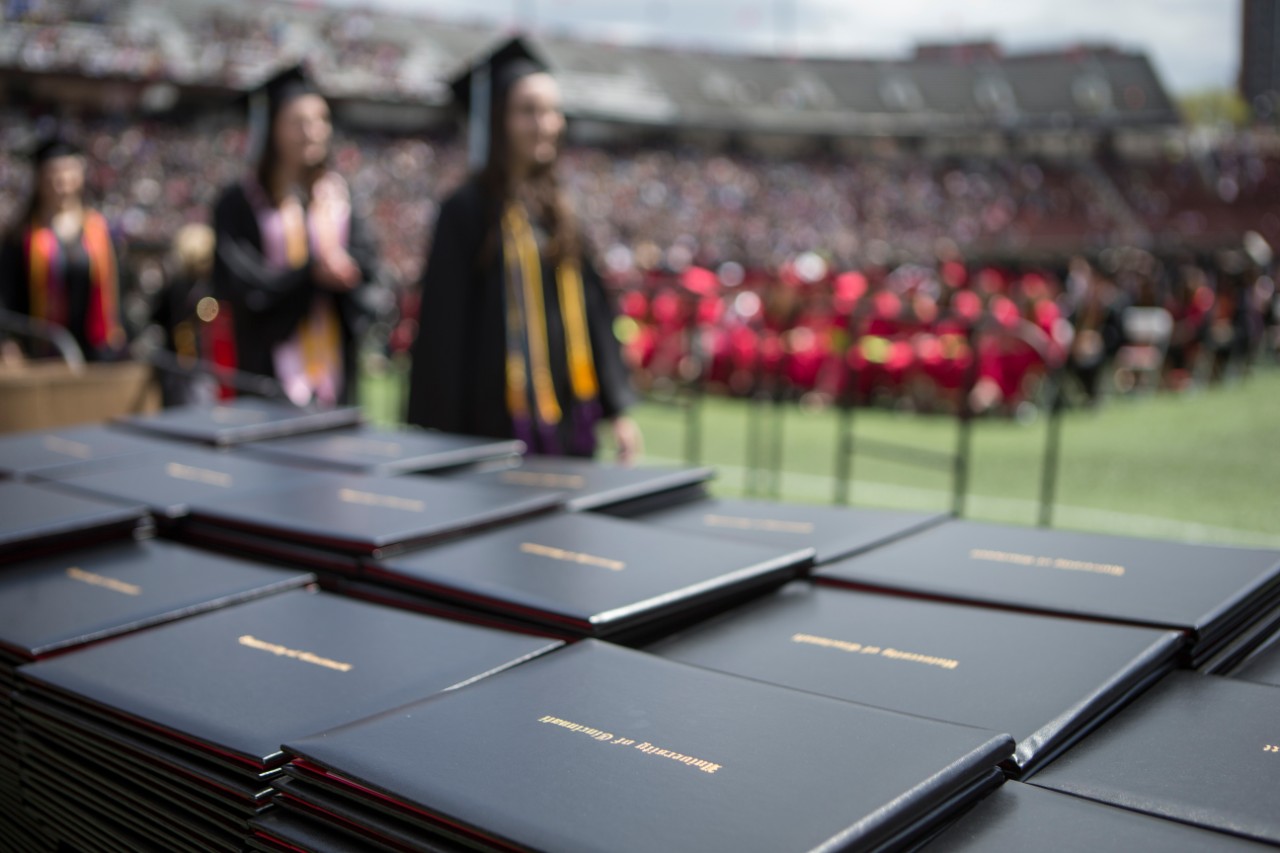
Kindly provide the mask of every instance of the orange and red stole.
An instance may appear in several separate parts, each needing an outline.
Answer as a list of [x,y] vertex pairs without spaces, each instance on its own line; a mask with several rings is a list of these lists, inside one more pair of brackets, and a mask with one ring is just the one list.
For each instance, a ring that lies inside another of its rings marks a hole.
[[[118,271],[107,223],[104,217],[96,211],[86,211],[80,239],[88,255],[90,268],[90,291],[84,336],[89,345],[96,351],[117,349],[124,344],[124,333],[120,323]],[[69,323],[67,284],[65,277],[66,260],[62,245],[51,228],[42,226],[30,226],[25,234],[24,249],[27,262],[30,315],[35,318],[63,326]]]

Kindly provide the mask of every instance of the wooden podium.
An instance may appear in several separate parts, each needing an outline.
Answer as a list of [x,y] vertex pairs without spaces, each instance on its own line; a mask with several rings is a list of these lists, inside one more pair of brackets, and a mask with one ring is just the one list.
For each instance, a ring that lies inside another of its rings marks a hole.
[[87,423],[99,423],[120,415],[153,412],[160,408],[160,391],[153,378],[151,365],[136,362],[92,363],[73,368],[60,359],[41,359],[9,364],[0,363],[0,433],[62,427]]

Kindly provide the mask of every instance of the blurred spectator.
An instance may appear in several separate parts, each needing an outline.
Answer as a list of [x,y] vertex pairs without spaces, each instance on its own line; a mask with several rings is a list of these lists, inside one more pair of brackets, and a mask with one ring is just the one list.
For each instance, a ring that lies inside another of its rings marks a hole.
[[[214,259],[215,235],[210,226],[194,223],[183,226],[174,239],[169,260],[169,271],[162,290],[154,300],[150,321],[160,332],[160,346],[178,356],[176,367],[191,370],[197,360],[211,361],[214,336],[220,308],[212,294],[211,279]],[[211,401],[215,396],[208,377],[176,370],[166,370],[161,373],[161,387],[165,406]]]
[[1100,395],[1104,367],[1115,354],[1123,342],[1123,331],[1121,318],[1124,302],[1113,281],[1083,258],[1075,258],[1072,263],[1070,275],[1072,299],[1069,308],[1069,316],[1074,330],[1068,358],[1068,369],[1078,382],[1090,404],[1096,403]]
[[[1112,303],[1071,345],[1073,368],[1086,397],[1108,391],[1108,355],[1117,347],[1118,312],[1127,304],[1165,307],[1175,320],[1163,379],[1169,388],[1227,376],[1229,364],[1256,358],[1275,321],[1273,263],[1253,260],[1233,274],[1220,256],[1176,254],[1159,263],[1153,254],[1120,250],[1133,215],[1180,243],[1196,218],[1240,229],[1262,228],[1273,214],[1264,194],[1280,189],[1280,156],[1230,138],[1210,154],[1219,178],[1206,185],[1203,173],[1176,160],[1110,163],[1105,179],[1090,164],[1021,156],[937,160],[921,155],[777,158],[692,147],[566,146],[561,162],[566,190],[581,216],[584,244],[608,279],[625,294],[629,353],[646,385],[676,382],[691,366],[686,320],[696,316],[712,382],[731,393],[751,393],[769,371],[783,370],[801,392],[834,395],[843,352],[853,334],[844,318],[858,300],[839,290],[836,273],[857,272],[869,297],[888,291],[904,317],[886,315],[865,353],[887,359],[867,366],[860,380],[881,397],[903,394],[920,409],[951,405],[967,364],[954,318],[956,296],[967,293],[983,311],[1007,298],[1029,323],[1046,300],[1026,295],[1020,276],[1033,271],[1046,280],[1059,320],[1077,322],[1091,277],[1106,274]],[[105,217],[126,248],[165,248],[183,225],[206,222],[218,189],[239,179],[248,155],[244,127],[222,115],[180,124],[153,120],[88,119],[67,123],[91,154],[86,179]],[[348,131],[334,134],[329,165],[348,185],[352,210],[382,239],[384,267],[404,309],[389,343],[392,352],[405,353],[416,331],[416,283],[441,199],[466,179],[464,146],[451,138]],[[15,223],[23,215],[15,203],[30,192],[29,165],[18,155],[40,123],[13,109],[0,111],[0,223]],[[1035,370],[996,375],[1017,358],[979,353],[992,406],[1004,408],[1034,385]],[[991,273],[968,258],[1058,255],[1069,250],[1094,258],[1094,272],[1019,268],[1023,262],[991,265]],[[828,272],[804,281],[789,274],[801,256],[818,261]],[[720,281],[714,292],[690,291],[683,282],[699,269]],[[1111,180],[1133,204],[1129,215],[1118,211],[1098,181]],[[1094,332],[1102,335],[1101,361],[1088,367]],[[932,302],[939,315],[932,323],[916,320],[917,310]],[[909,348],[928,357],[904,361]]]
[[[80,148],[63,136],[54,136],[40,143],[33,155],[34,184],[27,204],[0,246],[0,308],[68,330],[88,360],[112,359],[123,355],[126,339],[121,313],[121,290],[117,254],[107,218],[85,204],[86,158]],[[49,354],[48,340],[30,337],[31,353]]]

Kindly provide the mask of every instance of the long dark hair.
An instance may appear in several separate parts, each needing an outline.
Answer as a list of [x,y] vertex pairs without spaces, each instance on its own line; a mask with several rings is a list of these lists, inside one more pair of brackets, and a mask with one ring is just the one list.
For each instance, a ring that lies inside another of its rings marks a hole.
[[[279,161],[275,133],[275,124],[286,105],[282,105],[269,114],[266,125],[265,136],[254,172],[257,181],[271,203],[278,206],[283,203],[286,189],[277,185],[275,177]],[[332,139],[323,161],[308,169],[303,176],[303,187],[308,188],[328,170],[332,143]],[[332,127],[332,115],[330,121]]]
[[[35,225],[43,201],[41,191],[41,174],[45,164],[49,158],[35,158],[32,163],[30,192],[25,204],[21,209],[21,216],[7,224],[5,236],[10,239],[18,239],[31,227]],[[84,180],[81,190],[81,204],[85,209],[89,209],[91,200],[90,175],[87,156],[85,152],[76,147],[66,155],[78,157],[84,166]]]
[[[490,133],[486,162],[476,175],[493,207],[489,212],[490,229],[482,246],[481,263],[487,263],[495,257],[501,244],[500,227],[502,212],[519,190],[509,168],[509,141],[506,122],[511,93],[518,79],[494,91],[490,107],[489,123]],[[530,216],[547,230],[550,237],[546,253],[553,262],[578,257],[580,248],[576,219],[559,179],[556,160],[546,164],[537,164],[524,179],[519,198],[528,205]]]

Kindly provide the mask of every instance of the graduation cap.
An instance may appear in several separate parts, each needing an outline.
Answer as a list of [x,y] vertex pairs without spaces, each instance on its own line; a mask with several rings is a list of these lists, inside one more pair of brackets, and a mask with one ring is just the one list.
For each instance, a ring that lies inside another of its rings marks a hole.
[[61,157],[74,156],[83,156],[84,152],[78,145],[64,135],[58,133],[43,138],[37,141],[31,153],[31,160],[35,166],[39,167],[50,160]]
[[256,155],[262,152],[270,136],[270,130],[281,109],[296,98],[312,94],[322,94],[303,65],[293,64],[278,71],[247,94],[251,151]]
[[486,161],[492,129],[490,125],[492,105],[503,101],[512,85],[518,80],[530,75],[549,71],[549,66],[535,54],[525,40],[517,35],[469,64],[468,68],[450,83],[455,104],[468,114],[468,145],[469,163],[472,168],[481,168]]
[[279,71],[260,86],[259,90],[266,98],[269,113],[273,118],[289,102],[305,95],[321,94],[303,65],[296,64]]

